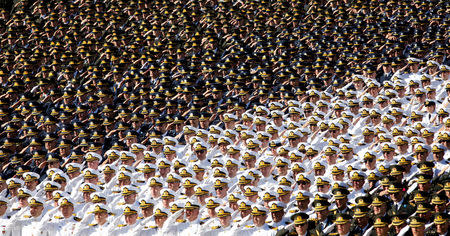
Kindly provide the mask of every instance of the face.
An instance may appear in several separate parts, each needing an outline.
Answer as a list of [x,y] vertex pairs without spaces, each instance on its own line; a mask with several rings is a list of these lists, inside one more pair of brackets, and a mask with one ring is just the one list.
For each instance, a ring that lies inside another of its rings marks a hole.
[[68,217],[72,216],[73,210],[74,212],[74,207],[71,205],[63,205],[65,206],[60,206],[60,208],[61,214],[66,218],[70,218]]
[[337,227],[337,229],[339,233],[339,235],[343,235],[347,234],[350,230],[350,225],[351,225],[349,221],[348,223],[344,224],[340,224],[336,225]]
[[20,197],[18,198],[19,204],[21,207],[25,207],[28,206],[28,197]]
[[380,236],[387,235],[389,228],[387,227],[377,227],[376,229],[375,227],[376,233],[376,235]]
[[25,184],[26,188],[32,191],[33,191],[35,190],[38,183],[38,181],[34,180],[35,181],[25,182]]
[[397,193],[391,193],[389,194],[390,198],[396,202],[400,202],[403,196],[402,192],[401,191]]
[[446,223],[442,224],[436,224],[436,230],[438,234],[445,234],[448,230],[448,225],[449,225],[447,221]]
[[136,221],[138,216],[137,214],[133,214],[131,215],[125,215],[125,221],[127,224],[128,225],[134,225],[132,224],[136,223]]
[[228,227],[230,224],[231,220],[231,216],[227,216],[225,217],[219,217],[219,221],[222,226],[224,227]]
[[0,207],[0,216],[3,216],[5,213],[7,209],[7,204],[1,204]]
[[30,213],[34,218],[35,216],[35,218],[40,216],[44,208],[43,206],[30,206]]
[[373,206],[373,211],[375,215],[384,215],[384,212],[385,214],[387,208],[386,205],[387,204],[383,204],[380,206]]
[[271,215],[274,222],[279,222],[283,219],[284,213],[284,211],[279,211],[275,212],[272,212]]
[[88,192],[83,192],[83,198],[85,202],[90,202],[91,201],[90,194],[92,193]]
[[425,226],[420,226],[422,227],[411,227],[412,232],[414,236],[424,235],[424,232]]
[[298,235],[303,235],[307,232],[308,226],[307,228],[307,223],[302,223],[304,224],[295,224],[295,231],[296,231]]
[[329,212],[328,209],[324,209],[326,210],[316,211],[317,217],[318,219],[322,221],[326,219],[328,215]]
[[151,206],[143,209],[142,210],[142,214],[145,218],[149,217],[153,215],[153,207]]
[[336,204],[338,208],[345,207],[347,202],[347,197],[345,197],[341,199],[336,199]]
[[155,221],[158,227],[161,228],[166,220],[167,220],[167,216],[155,216]]
[[353,187],[356,191],[357,190],[361,189],[363,187],[364,183],[364,181],[362,180],[354,180],[352,181]]
[[257,216],[253,216],[253,218],[252,216],[254,224],[258,227],[260,227],[264,225],[265,223],[265,221],[267,217],[267,215],[261,215]]
[[124,200],[126,204],[133,204],[135,202],[137,194],[132,194],[124,196]]
[[197,208],[193,208],[195,209],[186,209],[186,217],[189,221],[193,221],[197,219],[199,213],[199,209]]

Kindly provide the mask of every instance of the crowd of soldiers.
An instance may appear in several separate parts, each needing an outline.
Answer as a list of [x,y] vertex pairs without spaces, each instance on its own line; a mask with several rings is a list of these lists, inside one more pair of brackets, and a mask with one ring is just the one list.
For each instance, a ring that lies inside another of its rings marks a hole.
[[12,11],[0,10],[0,84],[0,229],[4,235],[228,235],[358,235],[362,236],[411,235],[449,235],[450,160],[450,63],[449,54],[450,2],[443,0],[307,0],[148,0],[100,0],[44,1],[22,0],[16,3]]

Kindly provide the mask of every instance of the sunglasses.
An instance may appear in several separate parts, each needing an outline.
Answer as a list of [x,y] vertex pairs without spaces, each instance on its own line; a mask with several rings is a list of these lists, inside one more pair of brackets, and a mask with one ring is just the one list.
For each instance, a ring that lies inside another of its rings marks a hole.
[[219,187],[215,188],[216,192],[218,190],[221,190],[219,191],[223,190],[223,187]]
[[194,152],[198,153],[204,153],[206,151],[204,150],[201,150],[197,151]]
[[375,159],[367,159],[363,161],[367,162],[372,163],[374,160]]

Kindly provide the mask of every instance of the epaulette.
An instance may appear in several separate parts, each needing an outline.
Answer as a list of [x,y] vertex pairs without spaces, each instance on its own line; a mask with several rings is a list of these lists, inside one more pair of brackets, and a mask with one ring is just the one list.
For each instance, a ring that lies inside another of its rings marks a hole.
[[55,214],[54,218],[57,219],[64,219],[64,217],[60,216],[56,216]]
[[144,183],[146,182],[142,180],[138,180],[136,182],[140,183]]
[[233,222],[240,222],[242,220],[233,220]]
[[143,217],[139,217],[136,219],[140,219],[138,220],[145,218]]
[[241,168],[238,170],[243,171],[247,170],[245,169],[247,168]]
[[33,216],[29,215],[25,215],[22,217],[27,218],[31,218]]
[[312,221],[318,221],[318,218],[311,218],[313,219],[309,219]]
[[177,219],[176,222],[181,223],[183,223],[187,221],[183,219],[182,219]]
[[119,224],[118,227],[124,227],[128,225],[125,224]]
[[254,228],[256,226],[252,225],[247,225],[244,227],[249,228]]
[[213,230],[221,228],[221,226],[212,226],[211,229],[213,229]]
[[90,224],[87,226],[97,226],[99,224],[96,223],[92,223],[94,224]]
[[200,218],[200,220],[205,221],[203,220],[207,220],[211,217],[202,217],[204,218]]
[[277,227],[269,226],[269,228],[273,230],[277,230],[279,228]]
[[295,213],[297,211],[295,210],[290,210],[289,213]]
[[331,232],[333,233],[329,233],[328,235],[333,236],[334,235],[338,235],[338,233],[336,232]]
[[159,227],[157,226],[150,226],[147,228],[153,229],[157,229]]
[[14,211],[18,211],[22,208],[18,207],[20,208],[13,208],[10,210]]
[[80,222],[82,219],[78,217],[74,217],[73,219],[78,222]]
[[117,203],[117,205],[124,205],[126,204],[122,202],[118,202],[120,203]]
[[268,220],[270,221],[266,221],[265,223],[272,223],[272,221]]

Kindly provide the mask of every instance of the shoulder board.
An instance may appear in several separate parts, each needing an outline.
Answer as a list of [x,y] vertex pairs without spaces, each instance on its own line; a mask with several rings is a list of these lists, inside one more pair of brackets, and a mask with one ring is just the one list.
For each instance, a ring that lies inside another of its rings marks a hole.
[[82,219],[78,217],[74,217],[73,219],[78,222],[80,222]]
[[92,223],[94,224],[90,224],[87,226],[97,226],[97,223]]
[[124,227],[128,225],[125,224],[119,224],[118,227]]
[[177,219],[176,222],[181,223],[183,223],[187,221],[183,219],[182,219]]
[[242,171],[246,170],[246,168],[241,168],[238,170]]
[[271,223],[273,221],[268,220],[270,221],[266,221],[265,223]]
[[56,216],[55,214],[54,218],[57,219],[64,219],[64,217],[60,216]]
[[159,227],[155,226],[150,226],[147,228],[153,229],[157,229]]
[[295,213],[297,211],[295,210],[290,210],[289,213]]
[[22,217],[27,218],[31,218],[33,216],[29,215],[25,215]]
[[309,219],[312,221],[318,221],[318,218],[311,218],[313,219]]
[[10,210],[14,211],[18,211],[22,208],[13,208]]
[[116,191],[112,191],[112,193],[120,193],[122,191],[120,191],[114,190]]
[[218,229],[222,227],[220,226],[215,226],[211,227],[211,229]]
[[240,222],[242,220],[233,220],[233,222]]
[[333,232],[327,235],[333,236],[334,235],[338,235],[338,233],[337,232]]
[[118,202],[120,203],[117,203],[117,205],[124,205],[126,204],[122,202]]
[[196,162],[198,160],[190,160],[190,162]]
[[145,183],[145,181],[141,180],[137,180],[138,183]]
[[249,228],[254,228],[256,226],[252,225],[247,225],[244,227]]
[[209,218],[211,217],[204,217],[199,219],[203,221],[204,220],[210,219]]
[[136,219],[143,219],[145,217],[139,217]]
[[269,226],[269,228],[273,230],[277,230],[279,228],[277,227]]

